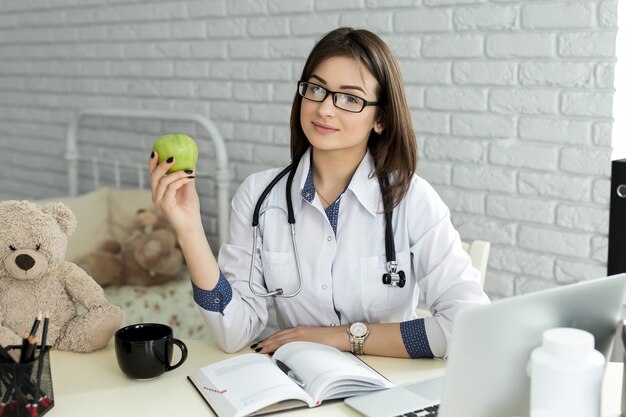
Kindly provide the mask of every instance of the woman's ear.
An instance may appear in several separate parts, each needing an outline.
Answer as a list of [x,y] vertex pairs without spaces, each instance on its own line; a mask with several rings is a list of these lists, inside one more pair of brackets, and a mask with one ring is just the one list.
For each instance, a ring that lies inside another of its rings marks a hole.
[[374,131],[378,134],[380,135],[383,132],[384,128],[381,123],[380,120],[377,120],[374,125]]

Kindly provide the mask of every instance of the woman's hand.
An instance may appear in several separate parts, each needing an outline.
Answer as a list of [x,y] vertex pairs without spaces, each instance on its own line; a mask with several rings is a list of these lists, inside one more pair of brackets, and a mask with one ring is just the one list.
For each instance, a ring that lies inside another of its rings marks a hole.
[[347,331],[347,326],[331,327],[313,327],[299,326],[297,327],[281,330],[273,334],[262,341],[251,346],[251,348],[260,353],[274,353],[280,346],[293,341],[307,341],[320,343],[333,346],[342,351],[349,351],[350,349]]
[[193,172],[178,171],[171,174],[166,175],[167,170],[173,165],[174,161],[173,157],[158,165],[158,155],[154,151],[150,159],[149,163],[151,178],[152,199],[155,206],[163,212],[178,235],[191,231],[201,226],[201,221],[199,200],[195,186],[195,182]]

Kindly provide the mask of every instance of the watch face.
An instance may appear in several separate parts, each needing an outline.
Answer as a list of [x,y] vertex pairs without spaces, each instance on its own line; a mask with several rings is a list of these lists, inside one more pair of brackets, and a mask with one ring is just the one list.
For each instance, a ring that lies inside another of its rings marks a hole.
[[350,326],[350,333],[355,337],[361,337],[365,336],[367,332],[367,328],[366,324],[358,322],[354,323]]

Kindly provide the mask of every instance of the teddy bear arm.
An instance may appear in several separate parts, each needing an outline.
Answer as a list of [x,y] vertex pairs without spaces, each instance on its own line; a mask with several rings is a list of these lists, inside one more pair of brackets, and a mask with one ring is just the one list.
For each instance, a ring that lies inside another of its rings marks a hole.
[[66,290],[70,296],[74,301],[88,309],[108,304],[102,288],[97,282],[78,266],[70,262],[66,262],[62,269],[63,271],[59,275],[62,280]]

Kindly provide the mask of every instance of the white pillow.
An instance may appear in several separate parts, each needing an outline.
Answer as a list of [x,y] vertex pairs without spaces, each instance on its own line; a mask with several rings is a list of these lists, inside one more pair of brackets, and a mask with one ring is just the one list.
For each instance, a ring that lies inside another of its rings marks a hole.
[[70,237],[68,242],[68,246],[65,258],[70,261],[75,259],[79,256],[97,248],[101,242],[112,237],[109,224],[109,215],[108,200],[109,188],[101,188],[89,193],[74,197],[57,197],[34,201],[36,204],[45,204],[49,202],[61,202],[67,205],[76,216],[78,223],[76,230]]
[[63,202],[72,210],[79,222],[75,232],[69,237],[66,259],[72,261],[85,254],[94,250],[105,240],[109,239],[124,240],[132,230],[135,213],[140,208],[149,209],[153,207],[150,190],[140,189],[115,189],[107,187],[103,187],[89,193],[74,197],[59,197],[34,201],[39,204],[55,201]]

